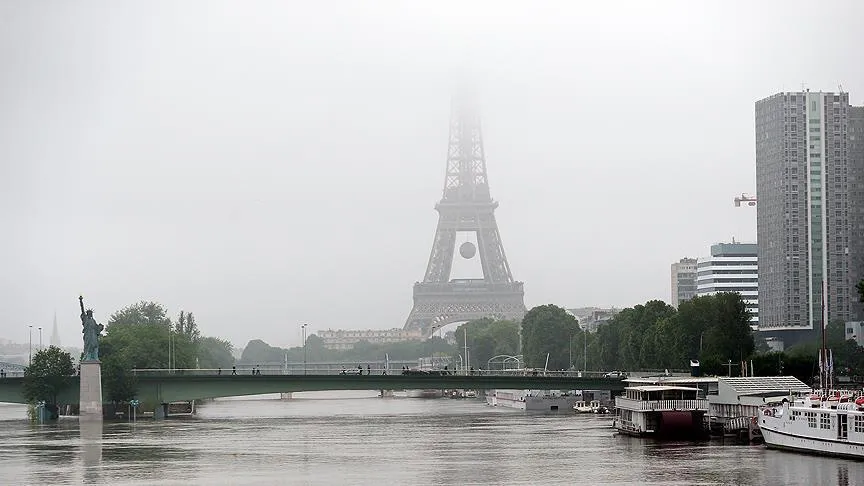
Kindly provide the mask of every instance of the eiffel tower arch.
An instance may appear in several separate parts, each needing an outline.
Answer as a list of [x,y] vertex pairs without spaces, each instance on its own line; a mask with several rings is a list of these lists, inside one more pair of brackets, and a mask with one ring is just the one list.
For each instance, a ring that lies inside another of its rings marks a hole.
[[[478,114],[466,99],[454,97],[451,106],[451,116],[445,180],[442,199],[435,206],[439,219],[425,275],[422,282],[415,282],[413,290],[413,307],[406,321],[405,329],[419,329],[429,336],[436,327],[451,323],[488,317],[520,321],[525,313],[523,283],[514,281],[505,254],[494,213],[498,203],[491,198],[487,177],[485,157]],[[450,278],[454,258],[478,259],[483,278]],[[457,237],[461,234],[469,234],[477,242],[464,241],[456,254]]]

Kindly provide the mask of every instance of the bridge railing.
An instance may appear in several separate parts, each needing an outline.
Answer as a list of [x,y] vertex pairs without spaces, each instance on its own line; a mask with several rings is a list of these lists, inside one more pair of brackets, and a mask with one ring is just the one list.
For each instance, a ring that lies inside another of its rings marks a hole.
[[[320,369],[310,368],[305,370],[292,368],[258,367],[254,365],[242,365],[235,368],[189,369],[168,369],[164,368],[132,369],[133,374],[143,376],[181,375],[190,376],[205,376],[236,375],[240,376],[275,375],[320,375],[399,375],[403,374],[420,375],[499,376],[534,376],[588,378],[610,378],[609,373],[603,372],[525,370],[485,370],[481,369],[469,370],[444,370],[388,369],[377,367],[347,368],[341,369]],[[615,375],[611,378],[621,378]]]

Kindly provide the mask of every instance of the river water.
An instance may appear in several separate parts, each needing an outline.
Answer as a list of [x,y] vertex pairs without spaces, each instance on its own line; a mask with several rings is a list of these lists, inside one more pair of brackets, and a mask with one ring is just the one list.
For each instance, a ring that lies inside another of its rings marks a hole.
[[586,415],[536,415],[514,410],[488,407],[480,400],[377,398],[375,392],[342,392],[297,393],[290,401],[271,396],[224,399],[202,405],[194,417],[85,426],[70,418],[48,426],[29,425],[23,405],[0,405],[0,485],[99,484],[112,485],[139,484],[414,484],[615,484],[714,485],[864,485],[864,463],[766,450],[763,446],[735,446],[712,442],[696,444],[680,442],[666,443],[614,435],[609,417]]

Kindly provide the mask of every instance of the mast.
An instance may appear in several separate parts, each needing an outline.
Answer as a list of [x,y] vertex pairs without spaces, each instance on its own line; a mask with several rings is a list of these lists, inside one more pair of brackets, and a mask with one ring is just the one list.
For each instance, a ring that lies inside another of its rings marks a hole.
[[829,386],[829,368],[827,346],[826,338],[827,318],[826,293],[827,287],[825,279],[821,280],[821,309],[822,313],[821,338],[821,345],[819,354],[820,382],[820,387],[826,394]]

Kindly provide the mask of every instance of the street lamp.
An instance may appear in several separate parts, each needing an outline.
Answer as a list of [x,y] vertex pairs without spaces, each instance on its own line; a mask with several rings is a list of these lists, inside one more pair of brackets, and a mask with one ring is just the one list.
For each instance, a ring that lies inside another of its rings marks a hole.
[[32,325],[28,325],[29,331],[29,341],[28,362],[28,366],[32,365],[32,330],[33,326]]
[[572,341],[575,334],[571,334],[570,336],[568,348],[569,359],[568,363],[569,365],[569,369],[573,367],[572,346]]
[[38,327],[39,333],[39,348],[40,352],[43,348],[42,343],[42,327]]
[[301,325],[303,345],[304,358],[303,363],[304,376],[307,374],[307,357],[306,334],[306,329],[309,323],[305,323]]
[[583,371],[587,373],[587,348],[588,332],[587,327],[584,332],[584,350],[583,354],[584,362],[584,366]]
[[464,340],[465,363],[464,367],[465,375],[467,376],[470,365],[470,361],[468,353],[467,338],[467,323],[463,326]]

